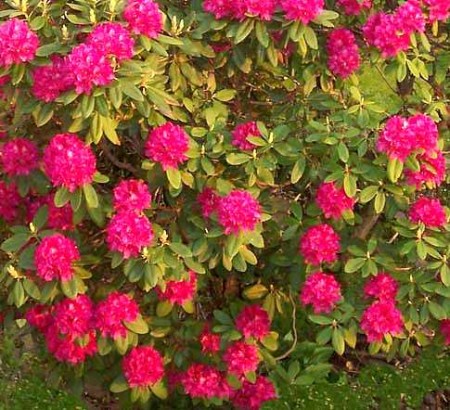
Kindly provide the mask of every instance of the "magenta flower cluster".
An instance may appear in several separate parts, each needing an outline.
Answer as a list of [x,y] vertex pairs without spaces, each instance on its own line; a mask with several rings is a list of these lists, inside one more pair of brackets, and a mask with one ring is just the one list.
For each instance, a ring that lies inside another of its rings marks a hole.
[[320,272],[315,272],[308,276],[301,290],[300,300],[304,306],[311,305],[315,314],[324,313],[330,313],[338,302],[342,299],[341,289],[339,284],[333,275]]
[[302,237],[300,243],[300,252],[304,259],[305,263],[316,266],[325,263],[334,263],[338,258],[338,253],[340,250],[340,238],[330,225],[324,224],[320,224],[309,228]]
[[358,44],[357,46],[355,35],[349,30],[344,28],[340,28],[332,31],[327,40],[328,62],[328,66],[330,70],[334,75],[345,79],[358,70],[361,63]]
[[321,184],[316,193],[316,202],[326,218],[339,219],[346,211],[351,211],[355,203],[355,199],[348,197],[343,188],[338,188],[334,182],[326,182]]

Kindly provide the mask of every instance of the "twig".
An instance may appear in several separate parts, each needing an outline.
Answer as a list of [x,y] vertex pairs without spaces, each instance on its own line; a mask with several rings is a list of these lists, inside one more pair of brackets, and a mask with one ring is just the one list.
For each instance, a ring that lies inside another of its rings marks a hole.
[[374,65],[376,69],[379,73],[383,79],[384,81],[393,92],[397,94],[398,92],[398,90],[397,90],[390,84],[385,75],[378,66],[379,65],[374,64]]
[[277,357],[275,357],[275,360],[278,361],[282,360],[286,358],[295,350],[298,340],[298,336],[296,326],[296,306],[295,302],[292,297],[291,290],[289,293],[289,299],[292,305],[293,310],[292,313],[292,325],[293,337],[294,339],[291,347],[283,354]]
[[102,150],[106,156],[110,161],[112,163],[118,168],[126,170],[130,172],[135,176],[139,176],[139,170],[130,164],[121,161],[116,157],[114,155],[109,148],[105,141],[101,141],[100,146]]

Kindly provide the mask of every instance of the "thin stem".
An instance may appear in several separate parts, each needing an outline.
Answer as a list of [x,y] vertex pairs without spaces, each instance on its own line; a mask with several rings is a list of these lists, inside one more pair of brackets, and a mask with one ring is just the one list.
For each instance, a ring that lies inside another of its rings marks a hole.
[[296,305],[294,299],[293,299],[291,291],[289,293],[289,299],[292,305],[293,310],[292,311],[292,322],[293,342],[290,348],[283,354],[275,358],[275,360],[279,361],[284,359],[288,357],[295,349],[298,341],[298,336],[296,326]]

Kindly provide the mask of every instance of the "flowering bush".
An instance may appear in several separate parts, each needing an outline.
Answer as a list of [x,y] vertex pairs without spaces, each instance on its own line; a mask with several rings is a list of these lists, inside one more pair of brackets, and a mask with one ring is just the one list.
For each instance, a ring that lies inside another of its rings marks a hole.
[[77,388],[94,383],[118,396],[126,409],[135,401],[155,407],[170,396],[174,406],[230,406],[253,410],[278,397],[281,384],[308,384],[327,377],[341,361],[329,359],[363,350],[391,359],[417,355],[423,346],[450,344],[450,237],[449,212],[439,195],[446,182],[450,112],[445,97],[448,93],[448,1],[296,0],[225,0],[165,1],[148,0],[68,1],[9,0],[0,4],[0,211],[2,239],[1,306],[4,327],[31,327],[35,343],[44,347],[56,370],[53,382],[63,381]]

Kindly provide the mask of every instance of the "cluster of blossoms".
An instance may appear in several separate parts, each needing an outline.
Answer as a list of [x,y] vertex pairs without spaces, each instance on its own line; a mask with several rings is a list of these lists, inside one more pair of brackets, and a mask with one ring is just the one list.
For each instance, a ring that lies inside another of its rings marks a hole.
[[3,181],[0,181],[0,216],[7,222],[13,222],[18,216],[19,212],[19,208],[22,201],[18,191],[16,185],[12,183],[7,183]]
[[97,351],[94,323],[94,305],[88,296],[84,295],[80,295],[73,299],[65,299],[56,304],[54,307],[38,306],[31,309],[27,312],[26,317],[29,323],[43,333],[46,341],[48,350],[54,355],[57,360],[74,364],[81,363],[87,358],[85,357],[94,355]]
[[207,324],[200,335],[199,339],[201,346],[202,352],[205,353],[212,353],[212,354],[216,353],[220,351],[220,336],[211,332],[210,328]]
[[42,206],[46,205],[48,210],[47,225],[50,229],[61,230],[74,230],[73,213],[72,206],[68,203],[61,207],[57,207],[54,202],[54,194],[47,194],[49,195],[38,197],[40,196],[32,196],[26,199],[26,222],[30,224],[37,212]]
[[131,32],[137,34],[144,35],[150,38],[156,38],[162,30],[163,26],[163,17],[156,1],[150,0],[129,0],[123,14],[124,19],[128,22]]
[[235,407],[241,410],[259,410],[264,402],[272,400],[276,398],[276,393],[273,385],[270,380],[263,376],[257,376],[256,380],[253,384],[247,380],[244,381],[240,389],[234,392],[231,396],[231,401]]
[[14,64],[19,64],[31,61],[34,59],[37,50],[39,46],[39,37],[31,30],[26,22],[16,18],[12,18],[0,24],[0,67],[8,67]]
[[173,305],[182,305],[187,302],[193,300],[196,291],[197,283],[197,279],[196,275],[193,271],[189,271],[189,276],[187,280],[182,280],[178,281],[172,280],[166,282],[166,286],[164,290],[157,288],[156,289],[159,299],[170,302]]
[[165,171],[171,168],[176,168],[188,159],[186,154],[189,149],[189,136],[183,128],[171,122],[168,122],[155,128],[149,133],[145,146],[145,155],[151,160],[160,164]]
[[320,272],[315,272],[307,277],[300,294],[300,300],[303,305],[312,305],[315,314],[324,313],[330,313],[338,302],[342,299],[341,289],[339,284],[333,275]]
[[327,40],[328,64],[329,69],[334,75],[345,79],[358,70],[360,66],[361,62],[358,45],[357,46],[355,35],[349,30],[344,28],[340,28],[332,31]]
[[223,359],[227,366],[227,370],[228,372],[237,376],[241,376],[247,374],[247,373],[256,371],[259,363],[260,359],[257,347],[255,345],[247,343],[243,341],[236,341],[228,346],[223,355]]
[[372,0],[337,0],[337,4],[342,8],[347,15],[358,15],[365,9],[369,10],[372,6]]
[[429,13],[428,17],[430,22],[441,21],[446,21],[450,16],[450,3],[446,0],[423,0],[425,5],[429,8],[428,13]]
[[320,225],[313,226],[308,229],[301,239],[300,244],[300,252],[304,259],[305,263],[313,265],[319,265],[322,263],[334,263],[338,258],[338,253],[340,250],[340,239],[337,233],[333,229],[332,227],[326,224],[318,224]]
[[132,349],[124,358],[122,364],[123,373],[130,388],[141,387],[147,387],[152,386],[159,382],[164,377],[164,369],[163,360],[159,352],[151,346],[139,346]]
[[414,202],[411,206],[408,215],[411,222],[416,223],[422,222],[426,227],[435,228],[441,227],[446,224],[447,219],[444,207],[442,205],[439,200],[427,197],[421,197]]
[[[49,65],[35,68],[32,73],[34,82],[32,92],[36,98],[45,102],[54,101],[61,93],[74,87],[78,94],[90,94],[94,86],[105,86],[111,83],[115,77],[111,58],[118,62],[133,58],[135,42],[130,33],[142,34],[152,38],[156,38],[162,29],[162,15],[156,2],[149,0],[141,1],[129,0],[123,14],[124,18],[128,23],[128,29],[118,22],[105,22],[97,25],[87,38],[86,42],[73,48],[68,56],[64,58],[53,56]],[[20,45],[12,43],[15,52],[6,50],[7,58],[13,62],[28,61],[34,57],[35,51],[34,42],[24,35],[36,35],[30,31],[26,32],[22,21],[13,19],[15,37],[21,40]],[[21,27],[16,27],[19,22]],[[0,44],[2,37],[0,32]]]
[[439,136],[437,126],[431,118],[423,114],[418,114],[409,118],[405,118],[398,116],[391,117],[386,123],[385,127],[378,137],[377,144],[377,149],[381,152],[385,152],[390,159],[397,159],[403,162],[412,154],[416,154],[416,159],[420,167],[419,171],[406,170],[405,174],[408,183],[419,189],[423,184],[439,185],[445,179],[445,159],[438,147],[438,140]]
[[34,327],[44,335],[49,350],[57,360],[74,364],[82,362],[89,356],[94,355],[97,351],[96,331],[104,337],[110,337],[114,339],[125,337],[127,330],[122,322],[132,322],[137,319],[139,312],[137,303],[127,295],[117,292],[113,292],[96,306],[87,295],[79,295],[73,299],[65,299],[52,306],[37,305],[27,311],[26,318],[30,325]]
[[58,56],[52,56],[50,64],[43,66],[36,67],[32,72],[33,81],[32,92],[35,98],[44,102],[48,103],[55,100],[57,98],[64,92],[69,90],[73,87],[75,79],[73,75],[73,71],[69,68],[67,58],[63,58]]
[[259,130],[255,121],[238,124],[232,132],[232,144],[242,150],[246,151],[255,148],[255,145],[248,140],[249,137],[259,137],[261,134]]
[[316,202],[326,218],[339,219],[346,212],[351,211],[355,203],[355,199],[348,197],[343,188],[338,188],[334,182],[327,182],[321,184],[316,193]]
[[279,5],[285,14],[287,20],[299,21],[306,25],[316,18],[324,9],[324,0],[255,0],[238,0],[233,2],[221,0],[204,0],[203,5],[204,10],[214,15],[216,19],[227,18],[242,21],[248,16],[252,16],[266,21],[270,21]]
[[153,229],[151,223],[143,211],[151,206],[151,195],[146,184],[142,181],[138,180],[124,180],[119,183],[114,190],[113,197],[113,203],[114,207],[117,212],[110,220],[106,229],[106,241],[109,248],[112,251],[120,252],[124,258],[137,257],[144,247],[150,245],[154,236]]
[[258,201],[247,191],[235,189],[225,196],[221,197],[214,192],[211,188],[206,188],[198,195],[197,200],[201,209],[202,214],[206,219],[217,212],[218,222],[224,229],[225,235],[236,234],[247,231],[253,231],[261,220],[261,207]]
[[43,161],[45,171],[50,180],[55,187],[64,187],[72,192],[86,184],[91,183],[96,169],[96,159],[92,149],[88,146],[75,134],[59,134],[54,136],[44,151]]
[[368,44],[379,49],[383,57],[394,57],[400,52],[408,49],[410,45],[410,38],[413,33],[424,33],[426,20],[419,1],[415,0],[409,0],[397,8],[392,14],[381,12],[371,15],[363,27],[363,34]]
[[133,322],[138,318],[139,312],[139,308],[136,302],[132,298],[125,294],[117,292],[113,292],[104,300],[99,303],[98,304],[95,311],[95,326],[103,337],[110,337],[113,339],[124,338],[127,334],[127,330],[123,322]]
[[381,342],[384,336],[388,334],[392,335],[396,335],[402,332],[403,328],[403,318],[401,313],[395,304],[395,300],[398,290],[398,286],[395,280],[389,275],[385,273],[381,273],[369,280],[364,287],[364,291],[365,295],[377,299],[363,313],[360,324],[361,328],[366,334],[369,342]]
[[245,338],[253,338],[260,340],[269,335],[270,329],[270,319],[267,311],[258,305],[250,305],[245,307],[239,314],[236,318],[236,328],[239,332],[243,334]]
[[197,363],[191,364],[185,373],[181,377],[181,383],[186,393],[192,398],[201,398],[205,399],[218,398],[228,398],[230,393],[230,387],[227,382],[225,373],[221,372],[213,366]]
[[16,138],[7,142],[1,147],[0,156],[0,161],[3,169],[6,174],[11,177],[23,175],[28,175],[39,166],[39,152],[37,147],[31,140],[24,138]]
[[61,234],[53,234],[42,239],[35,251],[34,259],[38,276],[45,281],[59,280],[60,281],[68,281],[72,279],[74,275],[73,263],[81,257],[75,242]]

